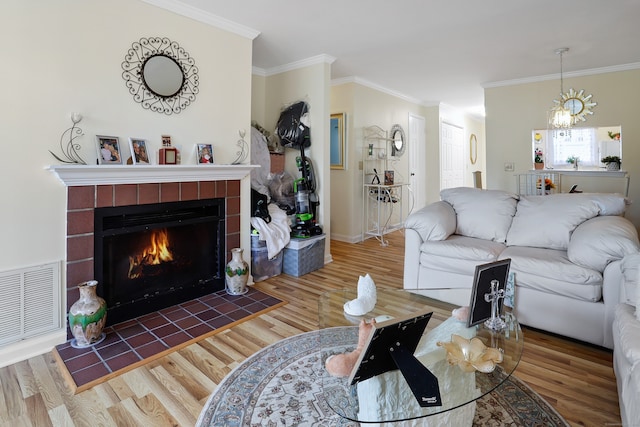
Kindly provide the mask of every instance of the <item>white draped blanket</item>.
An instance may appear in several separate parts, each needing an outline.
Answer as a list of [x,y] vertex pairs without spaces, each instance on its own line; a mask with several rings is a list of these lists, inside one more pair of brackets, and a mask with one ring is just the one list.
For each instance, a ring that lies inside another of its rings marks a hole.
[[289,243],[291,230],[289,224],[289,220],[285,212],[272,202],[268,206],[269,215],[271,216],[271,222],[268,223],[261,218],[257,217],[250,217],[251,224],[259,233],[260,239],[266,242],[268,254],[268,258],[271,259],[278,255],[285,246]]

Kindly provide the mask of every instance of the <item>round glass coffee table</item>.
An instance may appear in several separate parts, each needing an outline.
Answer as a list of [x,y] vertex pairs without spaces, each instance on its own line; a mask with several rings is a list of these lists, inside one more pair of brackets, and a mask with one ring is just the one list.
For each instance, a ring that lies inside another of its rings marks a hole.
[[[505,381],[516,368],[521,357],[523,348],[523,335],[517,320],[508,312],[506,316],[507,328],[498,332],[487,329],[482,323],[468,328],[465,323],[451,317],[453,306],[421,295],[416,291],[378,288],[376,307],[364,316],[349,316],[343,310],[344,303],[357,298],[355,290],[330,291],[320,296],[319,305],[320,347],[322,351],[322,369],[320,373],[324,398],[331,409],[343,418],[363,423],[397,422],[430,417],[429,422],[434,421],[448,425],[471,425],[475,411],[475,401],[493,390]],[[356,348],[358,340],[358,325],[361,319],[393,322],[397,320],[410,318],[427,313],[432,313],[413,354],[422,366],[416,365],[405,375],[419,377],[411,380],[414,384],[433,383],[432,374],[435,378],[440,400],[427,406],[421,405],[400,370],[391,363],[388,371],[361,381],[349,381],[349,377],[335,377],[328,374],[324,368],[325,361],[329,356],[352,351]],[[492,373],[465,372],[458,366],[451,366],[446,359],[446,351],[435,343],[440,341],[449,342],[453,333],[468,339],[479,337],[487,347],[499,348],[503,355],[503,360]]]

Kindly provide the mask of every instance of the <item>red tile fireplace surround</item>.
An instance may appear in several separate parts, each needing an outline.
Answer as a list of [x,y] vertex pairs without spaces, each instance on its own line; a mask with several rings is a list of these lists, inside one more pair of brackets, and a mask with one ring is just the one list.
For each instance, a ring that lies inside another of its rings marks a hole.
[[94,209],[102,207],[116,207],[168,202],[199,200],[215,198],[225,198],[226,249],[225,247],[226,259],[230,259],[229,248],[240,247],[240,180],[217,180],[213,181],[166,182],[156,183],[67,186],[67,227],[66,238],[67,248],[66,271],[67,312],[78,297],[77,284],[94,278]]

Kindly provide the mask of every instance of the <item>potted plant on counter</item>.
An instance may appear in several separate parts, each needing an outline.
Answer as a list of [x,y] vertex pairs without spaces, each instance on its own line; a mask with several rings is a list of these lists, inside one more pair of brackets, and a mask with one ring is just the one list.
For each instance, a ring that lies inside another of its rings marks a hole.
[[538,170],[544,169],[544,165],[543,154],[542,150],[540,148],[536,148],[534,151],[534,167],[537,171]]
[[577,170],[578,168],[579,158],[575,156],[570,156],[566,161],[573,166],[573,168]]
[[619,156],[607,156],[603,158],[600,161],[606,165],[608,171],[616,171],[620,170],[621,160]]

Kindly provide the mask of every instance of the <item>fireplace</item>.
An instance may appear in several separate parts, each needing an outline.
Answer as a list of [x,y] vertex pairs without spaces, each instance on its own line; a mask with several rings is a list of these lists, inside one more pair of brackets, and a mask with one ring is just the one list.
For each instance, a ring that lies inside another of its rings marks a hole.
[[98,208],[94,210],[94,270],[98,286],[98,292],[106,301],[108,310],[107,323],[114,324],[224,289],[225,239],[225,198]]
[[[224,225],[226,229],[223,236],[226,247],[223,254],[228,262],[230,258],[228,248],[241,247],[241,179],[247,175],[254,166],[246,165],[216,165],[204,167],[180,165],[162,166],[152,165],[139,168],[128,166],[92,166],[63,165],[50,168],[68,188],[66,243],[66,312],[79,296],[77,285],[84,281],[95,279],[94,262],[94,213],[96,209],[111,207],[138,206],[159,203],[185,202],[220,198],[224,199]],[[72,337],[67,327],[68,339]]]

